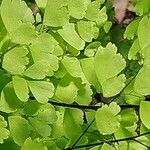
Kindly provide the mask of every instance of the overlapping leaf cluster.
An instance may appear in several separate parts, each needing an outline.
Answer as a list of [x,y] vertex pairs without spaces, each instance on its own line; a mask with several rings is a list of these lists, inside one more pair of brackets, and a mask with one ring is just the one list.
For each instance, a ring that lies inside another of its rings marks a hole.
[[[146,150],[150,143],[150,136],[143,136],[138,138],[134,141],[124,141],[119,143],[112,143],[106,142],[110,140],[127,138],[149,131],[150,127],[150,120],[148,115],[150,112],[150,103],[144,98],[150,96],[150,23],[149,14],[150,4],[149,0],[142,1],[132,0],[137,16],[126,28],[113,25],[113,7],[111,1],[99,0],[35,0],[40,10],[38,13],[33,15],[30,2],[21,0],[2,0],[0,7],[0,92],[0,149],[23,150],[59,150],[78,145],[89,144],[94,142],[103,141],[102,145],[90,148],[83,148],[81,149],[102,150],[113,150],[117,148],[119,150]],[[82,106],[89,106],[94,103],[95,95],[99,95],[98,104],[99,108],[97,111],[84,109]],[[73,108],[58,107],[59,103],[62,106],[77,106]],[[55,106],[52,102],[57,102],[57,106]],[[116,38],[116,32],[120,33]],[[124,105],[129,106],[133,108],[124,107]],[[84,131],[88,126],[88,131]]]

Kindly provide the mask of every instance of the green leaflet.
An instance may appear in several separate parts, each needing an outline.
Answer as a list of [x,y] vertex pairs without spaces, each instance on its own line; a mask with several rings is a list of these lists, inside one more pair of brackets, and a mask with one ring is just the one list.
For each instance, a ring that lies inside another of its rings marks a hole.
[[[42,79],[46,77],[46,76],[50,76],[49,77],[54,75],[54,71],[57,71],[58,67],[59,67],[58,60],[57,56],[50,54],[45,54],[45,56],[43,52],[39,57],[41,58],[38,58],[37,56],[37,62],[35,59],[35,63],[25,70],[24,75],[33,79]],[[38,61],[39,60],[41,61]]]
[[37,38],[31,46],[30,49],[34,63],[26,70],[24,74],[29,77],[33,79],[42,79],[46,77],[47,76],[53,76],[54,72],[55,71],[59,68],[58,59],[58,57],[51,53],[57,49],[59,50],[60,47],[58,43],[50,34],[44,33],[37,37]]
[[92,148],[89,149],[92,150],[100,150],[101,148],[101,146],[96,146]]
[[24,75],[33,79],[44,79],[46,76],[47,71],[48,73],[48,66],[44,64],[46,64],[46,63],[42,61],[43,62],[38,62],[32,65],[28,68],[25,70]]
[[52,83],[45,81],[28,81],[28,84],[31,91],[36,100],[40,103],[44,103],[48,102],[49,98],[51,98],[54,94],[54,87]]
[[104,30],[107,34],[112,26],[112,22],[108,21],[107,21],[104,26]]
[[67,1],[65,0],[48,0],[46,6],[44,16],[44,24],[50,26],[56,27],[63,26],[69,22],[69,18],[68,11],[66,5],[67,7]]
[[94,59],[92,56],[91,58],[87,58],[81,59],[81,64],[83,71],[84,74],[89,83],[97,90],[98,93],[100,90],[100,86],[98,82],[98,79],[95,72],[93,64],[94,64]]
[[26,71],[25,69],[24,75],[33,79],[43,79],[47,76],[49,76],[49,77],[54,75],[54,70],[55,72],[58,68],[58,59],[57,57],[52,55],[48,55],[49,61],[48,59],[45,61],[38,62],[29,67]]
[[4,117],[0,115],[0,142],[1,144],[5,142],[3,141],[8,138],[10,133],[8,129],[6,129],[7,125],[7,123],[4,118]]
[[29,137],[30,133],[30,125],[27,120],[23,118],[20,116],[11,116],[8,118],[10,129],[10,133],[14,141],[14,142],[20,146],[22,146],[25,140]]
[[0,102],[0,110],[7,113],[15,112],[16,111],[22,107],[22,103],[16,95],[14,90],[12,82],[11,82],[7,84],[3,89],[1,93]]
[[[25,107],[24,112],[30,116],[32,116],[28,118],[28,119],[31,125],[38,134],[43,137],[47,137],[51,135],[52,130],[50,124],[52,124],[56,122],[57,118],[56,113],[54,107],[49,104],[40,105],[39,103],[30,101]],[[35,107],[37,108],[32,108]],[[33,107],[30,107],[31,106]]]
[[65,111],[63,107],[60,111],[56,111],[57,119],[57,121],[55,123],[51,125],[52,129],[51,137],[55,138],[59,138],[63,136],[64,136],[64,128],[63,124],[64,118],[64,111]]
[[59,32],[51,31],[51,29],[48,33],[53,37],[53,42],[50,44],[54,44],[55,48],[54,46],[54,52],[53,50],[52,54],[57,54],[58,52],[64,54],[66,52],[66,48],[67,44],[63,38],[57,33]]
[[68,44],[65,46],[67,46],[66,49],[69,53],[71,53],[72,56],[76,56],[80,55],[80,51],[77,49]]
[[139,26],[140,19],[136,19],[138,20],[133,20],[127,27],[124,34],[124,38],[128,39],[129,40],[133,39],[136,35],[137,37],[138,24]]
[[67,72],[65,68],[61,62],[60,61],[59,68],[55,73],[55,76],[57,79],[62,78],[67,74]]
[[52,124],[56,122],[57,121],[57,117],[55,109],[51,104],[43,104],[45,105],[41,105],[38,110],[36,116],[37,114],[38,119],[44,123],[48,124]]
[[22,44],[27,44],[27,45],[32,43],[36,40],[37,36],[37,34],[35,30],[35,27],[33,25],[29,24],[23,24],[21,25],[12,33],[11,40],[13,43]]
[[139,72],[135,80],[134,87],[134,91],[144,96],[145,95],[149,95],[150,93],[150,87],[149,86],[150,82],[149,78],[150,74],[150,66],[149,65],[147,66],[142,67],[142,68]]
[[102,4],[106,1],[104,0],[95,0],[100,3],[98,4]]
[[108,18],[106,12],[107,11],[105,6],[102,8],[101,9],[98,14],[98,18],[96,20],[97,25],[100,26],[104,25],[106,22]]
[[137,54],[140,50],[139,40],[137,39],[136,38],[132,45],[129,51],[128,55],[128,59],[131,60],[131,59],[136,60],[137,58]]
[[4,51],[5,47],[6,48],[8,47],[6,46],[8,43],[9,36],[5,27],[2,20],[1,15],[0,16],[0,51]]
[[20,77],[16,76],[14,76],[12,80],[13,80],[13,84],[15,93],[20,100],[24,102],[28,101],[29,97],[29,94],[28,96],[29,92],[28,85],[27,86],[27,81],[24,79]]
[[141,49],[141,50],[145,47],[149,46],[150,33],[148,32],[150,32],[149,27],[150,29],[150,21],[148,17],[149,16],[144,16],[139,23],[138,30],[138,36],[139,42]]
[[150,50],[150,46],[143,48],[142,53],[143,58],[144,60],[143,61],[143,65],[146,66],[150,65],[149,55],[150,51],[148,50]]
[[[47,33],[42,33],[44,34],[39,35],[34,42],[31,47],[31,52],[34,53],[33,52],[37,53],[34,51],[38,51],[39,53],[39,51],[47,53],[52,53],[54,50],[59,44],[54,38],[54,37]],[[35,60],[36,59],[37,59],[34,55],[32,54]]]
[[32,23],[34,22],[34,18],[32,14],[32,12],[27,6],[25,2],[20,0],[12,0],[14,1],[8,0],[4,0],[3,2],[2,0],[1,9],[1,16],[5,26],[8,32],[11,33],[15,31],[18,27],[22,25],[23,22],[28,22]]
[[120,111],[120,107],[115,103],[112,103],[108,106],[106,105],[101,108],[97,110],[95,118],[96,120],[96,124],[99,131],[101,133],[104,135],[108,134],[112,134],[116,132],[119,129],[120,125],[119,120],[117,116],[117,115]]
[[[147,129],[146,127],[142,122],[141,127],[141,133],[143,133],[149,131],[148,127]],[[150,136],[148,135],[146,136],[149,141]]]
[[[111,0],[29,0],[0,0],[0,102],[0,149],[5,150],[53,150],[72,149],[73,144],[83,135],[76,145],[79,146],[87,145],[80,149],[102,150],[147,150],[146,146],[132,140],[122,140],[118,142],[111,142],[116,139],[121,139],[131,137],[137,135],[137,131],[141,134],[150,131],[149,107],[150,83],[149,79],[150,75],[150,41],[149,31],[150,1],[131,0],[135,7],[136,15],[128,25],[114,23],[115,10]],[[146,135],[135,139],[146,145],[150,146],[150,136]],[[103,142],[101,145],[86,148],[89,144]],[[128,22],[128,18],[133,16],[128,11],[124,19]],[[114,102],[109,103],[112,99]],[[129,6],[129,10],[133,8]],[[108,106],[104,104],[108,102]],[[137,111],[139,106],[139,114]],[[40,9],[37,8],[36,3]],[[139,129],[139,123],[141,124]]]
[[[143,150],[147,150],[147,148],[139,143],[138,143],[134,141],[133,141],[129,143],[129,147],[130,149]],[[149,142],[144,136],[142,140],[136,139],[139,141],[145,144],[145,145],[149,145]]]
[[[69,143],[67,145],[69,146],[73,144],[77,139],[82,132],[82,129],[80,125],[82,122],[81,117],[82,119],[81,115],[82,117],[82,112],[81,110],[73,109],[66,109],[65,112],[63,125],[64,125],[65,134],[68,139],[69,137]],[[87,139],[84,135],[77,145],[80,144],[82,144],[87,143]],[[74,116],[78,116],[78,118],[76,117]]]
[[37,13],[35,17],[35,21],[38,23],[41,23],[42,19],[41,14],[39,13]]
[[32,118],[29,118],[29,120],[33,128],[37,131],[39,135],[43,137],[47,137],[51,135],[51,130],[52,130],[50,126],[47,124],[43,123],[36,117]]
[[100,47],[96,54],[94,61],[94,65],[96,73],[100,83],[102,83],[106,80],[119,74],[124,68],[126,64],[124,59],[123,59],[121,55],[116,53],[117,51],[117,50],[116,46],[110,43],[105,47],[107,48]]
[[26,139],[21,149],[22,150],[32,150],[30,149],[35,150],[48,150],[46,146],[45,147],[43,143],[39,138],[32,140],[31,137],[30,137]]
[[107,20],[108,16],[107,18],[106,11],[106,7],[101,8],[103,9],[99,9],[100,7],[100,3],[96,1],[93,1],[90,3],[89,4],[86,11],[85,18],[86,18],[91,21],[95,21],[99,27],[100,26],[103,25]]
[[69,15],[73,17],[78,19],[82,19],[85,15],[86,12],[85,12],[87,9],[87,7],[90,1],[88,0],[75,0],[77,1],[72,0],[68,0],[67,2],[68,6]]
[[130,108],[124,110],[119,113],[120,117],[119,123],[120,121],[120,127],[114,134],[117,139],[125,138],[133,136],[133,134],[137,127],[138,116],[136,114],[135,110]]
[[150,8],[150,1],[148,0],[144,0],[146,1],[141,2],[143,1],[136,1],[135,8],[136,13],[140,16],[141,16],[148,13],[148,12]]
[[4,57],[2,65],[3,68],[12,74],[22,74],[26,68],[26,66],[29,62],[29,61],[27,56],[28,52],[27,48],[21,47],[16,47],[12,49],[5,54]]
[[121,120],[120,123],[125,127],[129,126],[133,126],[135,122],[136,123],[138,120],[138,116],[136,114],[135,110],[130,108],[127,109],[122,111],[118,114],[121,116]]
[[85,43],[79,36],[75,30],[75,25],[72,23],[66,25],[65,26],[64,24],[63,29],[59,29],[58,32],[66,42],[76,49],[78,50],[82,50],[84,48],[85,44]]
[[108,144],[106,143],[105,145],[104,143],[100,150],[114,150],[114,148]]
[[[51,150],[52,149],[52,150],[61,150],[61,148],[66,148],[63,146],[67,143],[65,143],[67,140],[64,137],[60,138],[56,143],[54,140],[52,140],[51,138],[47,138],[46,141],[44,142],[44,144],[48,148],[48,150],[50,149]],[[63,143],[64,142],[64,143]]]
[[132,81],[124,91],[125,99],[126,103],[135,105],[139,105],[142,100],[144,100],[144,96],[140,94],[135,92],[134,87],[134,81]]
[[[89,4],[87,8],[85,17],[89,20],[94,21],[96,21],[98,17],[100,5],[97,1],[94,1],[90,3]],[[91,12],[91,13],[90,14],[90,12]]]
[[122,142],[118,145],[118,149],[121,150],[125,150],[129,149],[128,143],[126,142]]
[[[96,146],[90,149],[91,150],[114,150],[114,148],[112,147],[115,147],[110,145],[106,143],[101,146],[103,147],[97,146]],[[120,148],[119,150],[121,150]],[[119,145],[120,145],[120,144],[119,143]]]
[[62,60],[63,61],[61,61],[67,71],[71,76],[76,77],[81,77],[82,70],[80,64],[80,62],[77,58],[73,57],[69,57],[65,56]]
[[[92,98],[92,95],[93,93],[89,85],[87,84],[83,84],[81,79],[77,78],[75,78],[71,76],[68,74],[66,74],[60,81],[57,86],[56,89],[54,99],[56,99],[63,102],[68,103],[73,103],[75,101],[79,103],[80,104],[89,104]],[[66,94],[63,94],[64,93]]]
[[[77,96],[78,92],[78,90],[79,90],[75,84],[75,79],[70,76],[66,75],[65,77],[61,79],[57,87],[56,88],[55,96],[56,98],[57,99],[66,103],[72,103]],[[63,94],[64,93],[66,94]]]
[[[116,53],[117,52],[117,48],[113,44],[109,43],[106,47],[107,48],[99,47],[99,48],[95,56],[94,61],[94,68],[99,81],[102,86],[103,93],[105,97],[109,97],[113,96],[117,94],[122,90],[125,85],[124,83],[125,81],[125,77],[124,75],[116,76],[125,68],[126,64],[125,60],[123,59],[121,55]],[[109,87],[111,86],[112,88]]]
[[88,42],[92,42],[93,37],[95,39],[98,37],[99,33],[99,29],[94,22],[86,21],[79,21],[78,23],[77,21],[77,26],[78,32],[80,36],[84,41]]
[[102,88],[104,96],[105,97],[110,97],[116,95],[125,87],[125,83],[124,83],[126,80],[126,78],[124,74],[120,75],[118,77],[116,76],[107,80],[105,80],[102,84]]
[[84,55],[88,57],[93,57],[97,51],[101,44],[99,41],[95,41],[97,42],[93,42],[88,45],[87,46],[84,51]]
[[137,126],[136,125],[133,131],[130,131],[122,126],[121,124],[119,128],[114,134],[115,138],[117,139],[121,139],[131,137],[133,136],[133,132],[136,130]]
[[150,103],[145,101],[142,101],[140,104],[140,118],[143,124],[149,129],[150,129],[150,120],[148,115],[147,114],[149,113],[150,109],[149,110],[150,104]]
[[79,88],[78,94],[75,100],[77,102],[80,104],[86,105],[90,104],[90,103],[92,99],[93,92],[89,85],[85,85],[83,86],[82,84]]

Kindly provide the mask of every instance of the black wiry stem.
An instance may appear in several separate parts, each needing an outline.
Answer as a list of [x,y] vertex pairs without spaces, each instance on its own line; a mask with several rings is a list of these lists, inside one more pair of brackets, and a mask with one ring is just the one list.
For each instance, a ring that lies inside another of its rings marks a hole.
[[[95,110],[95,111],[100,108],[101,108],[101,106],[89,105],[85,105],[71,104],[64,103],[52,101],[51,100],[47,102],[49,102],[49,103],[55,106],[57,106],[69,108],[75,108],[89,110]],[[139,106],[138,105],[134,105],[124,104],[125,105],[120,105],[121,108],[138,108]]]
[[150,149],[150,146],[147,145],[143,143],[142,142],[135,139],[132,140],[140,144],[149,149]]
[[73,149],[75,146],[79,141],[82,137],[87,131],[94,122],[95,121],[95,117],[91,122],[83,132],[72,146]]
[[[71,148],[65,149],[68,150],[76,149],[77,148],[75,147],[80,148],[79,146],[75,146],[82,137],[87,131],[94,122],[95,120],[94,118],[92,121],[84,131],[79,137],[76,141]],[[110,103],[120,96],[123,92],[128,86],[135,78],[137,75],[137,73],[127,84],[118,95],[114,96],[109,102]],[[95,111],[96,110],[102,106],[92,106],[92,108],[90,106],[90,109],[93,109],[93,107]],[[85,107],[85,110],[87,106],[82,105],[82,107]],[[120,142],[117,140],[113,140],[118,143]],[[130,108],[134,106],[135,109],[135,106],[134,105],[130,105],[131,107]],[[110,141],[108,141],[108,143],[113,143]],[[85,145],[83,145],[87,147],[88,145],[89,144]],[[124,106],[126,107],[127,106],[125,105],[121,105]],[[76,105],[79,106],[81,107],[81,105]],[[127,107],[128,108],[129,108],[129,104]]]
[[[70,150],[83,148],[96,146],[101,145],[105,143],[113,143],[127,141],[132,141],[139,137],[144,136],[150,134],[150,132],[145,132],[147,133],[143,133],[139,135],[131,137],[120,139],[114,140],[102,141],[97,143],[82,145],[76,146],[73,148],[67,148],[63,150]],[[142,143],[143,147],[144,146],[150,148],[150,147],[145,145],[145,144]],[[137,142],[139,142],[140,142],[141,145],[141,142],[140,141]],[[136,143],[137,141],[136,139]]]
[[74,108],[83,109],[87,109],[96,110],[102,106],[87,105],[83,105],[73,104],[69,104],[60,102],[50,101],[52,100],[48,101],[49,103],[55,106],[57,106],[69,108]]
[[[86,109],[96,110],[100,108],[101,108],[101,106],[89,105],[83,105],[73,104],[69,104],[58,102],[54,102],[56,101],[49,100],[49,104],[50,103],[55,106],[59,106],[71,108]],[[120,93],[115,96],[111,99],[110,99],[109,103],[110,103],[120,96],[123,92],[129,85],[136,77],[138,73],[126,84],[126,85],[121,91]],[[120,105],[121,108],[138,108],[138,106],[136,105],[130,105],[126,104],[124,105]]]
[[[89,106],[85,105],[71,104],[62,103],[49,100],[51,101],[48,102],[55,106],[59,106],[71,108],[74,108],[83,109],[81,110],[85,109],[85,110],[87,109],[96,110],[102,107],[100,106],[87,105]],[[99,143],[91,144],[76,146],[76,145],[82,137],[87,131],[94,122],[95,121],[95,117],[91,122],[79,137],[73,145],[72,147],[66,149],[64,150],[69,150],[81,148],[86,147],[94,146],[104,143],[104,140],[102,143],[102,141]],[[135,78],[138,75],[136,74],[126,85],[121,91],[121,92],[112,98],[109,102],[110,103],[120,96],[123,92],[128,86]],[[138,106],[132,105],[120,105],[121,108],[138,108]],[[119,143],[119,142],[124,139],[116,140],[117,139],[110,141],[106,141],[107,143],[111,143],[115,142]],[[131,138],[127,138],[123,140],[127,140],[131,139]],[[136,137],[132,137],[132,140],[135,138]]]

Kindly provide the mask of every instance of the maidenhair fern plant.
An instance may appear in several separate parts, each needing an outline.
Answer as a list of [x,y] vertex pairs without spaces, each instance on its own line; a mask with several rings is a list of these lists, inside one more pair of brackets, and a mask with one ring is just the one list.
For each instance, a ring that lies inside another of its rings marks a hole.
[[0,150],[70,150],[74,149],[83,150],[145,150],[150,149],[150,82],[150,0],[132,0],[130,4],[134,7],[134,15],[133,20],[127,25],[114,23],[115,11],[111,0],[38,0],[32,1],[24,0],[1,0],[0,3]]

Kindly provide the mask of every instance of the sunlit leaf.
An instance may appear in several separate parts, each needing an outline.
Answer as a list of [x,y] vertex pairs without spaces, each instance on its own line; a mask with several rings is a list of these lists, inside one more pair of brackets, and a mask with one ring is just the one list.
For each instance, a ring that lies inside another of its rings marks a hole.
[[54,87],[52,83],[44,81],[29,81],[28,84],[31,91],[33,95],[36,99],[37,101],[41,103],[45,103],[48,102],[49,98],[51,98],[54,94]]
[[46,25],[55,27],[62,26],[69,22],[69,18],[68,11],[66,6],[67,6],[66,0],[48,0],[46,5],[44,17],[44,24]]
[[[110,103],[110,106],[108,106],[106,105],[101,108],[100,107],[96,113],[96,117],[95,115],[96,120],[96,124],[99,131],[101,133],[105,135],[108,134],[112,134],[118,130],[120,126],[119,120],[118,119],[116,115],[120,112],[120,107],[115,103],[113,107],[113,109],[110,108],[112,107]],[[117,111],[116,112],[112,111],[114,110],[117,109]]]
[[28,50],[25,48],[21,47],[17,47],[7,52],[4,56],[3,63],[2,65],[4,69],[13,74],[22,74],[26,68],[26,64],[27,65],[29,61],[28,60],[27,53],[28,55]]
[[68,24],[64,26],[63,25],[63,29],[59,29],[58,32],[62,37],[65,41],[73,47],[79,50],[82,50],[84,48],[85,44],[85,43],[79,36],[75,30],[75,28],[74,24],[70,24],[72,23]]
[[24,79],[17,76],[14,76],[13,78],[13,82],[14,90],[17,96],[20,100],[24,102],[28,101],[29,97],[28,93],[29,94],[28,84],[27,86],[27,81]]

